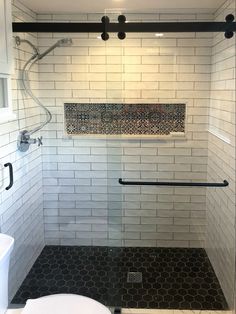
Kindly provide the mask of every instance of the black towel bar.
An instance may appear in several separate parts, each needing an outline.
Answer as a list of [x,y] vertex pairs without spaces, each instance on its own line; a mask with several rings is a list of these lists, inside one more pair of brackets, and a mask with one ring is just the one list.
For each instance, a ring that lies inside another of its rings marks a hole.
[[141,185],[160,186],[166,186],[193,187],[225,187],[229,185],[228,181],[226,180],[225,180],[221,183],[194,182],[157,182],[139,181],[123,181],[123,179],[121,178],[119,178],[118,182],[123,185]]
[[12,187],[14,182],[13,173],[13,167],[11,163],[7,163],[3,165],[5,166],[3,167],[9,167],[9,173],[10,181],[9,185],[4,189],[8,190]]

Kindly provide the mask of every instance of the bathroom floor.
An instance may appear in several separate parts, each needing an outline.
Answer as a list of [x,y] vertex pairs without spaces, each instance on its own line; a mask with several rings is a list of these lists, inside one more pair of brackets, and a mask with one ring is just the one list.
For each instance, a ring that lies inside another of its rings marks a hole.
[[58,293],[73,293],[88,296],[108,306],[119,306],[124,308],[177,309],[208,310],[228,310],[227,304],[217,279],[204,249],[166,248],[139,248],[95,247],[51,246],[46,246],[37,260],[13,299],[12,304],[25,304],[27,299],[40,297],[46,295]]

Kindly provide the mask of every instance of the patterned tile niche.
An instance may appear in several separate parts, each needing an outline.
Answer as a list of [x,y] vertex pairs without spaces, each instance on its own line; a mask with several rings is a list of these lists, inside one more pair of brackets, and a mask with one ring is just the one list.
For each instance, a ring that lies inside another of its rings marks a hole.
[[91,134],[120,135],[168,135],[172,132],[185,132],[185,114],[186,104],[93,104],[71,103],[64,103],[65,127],[67,134],[72,135],[87,135]]

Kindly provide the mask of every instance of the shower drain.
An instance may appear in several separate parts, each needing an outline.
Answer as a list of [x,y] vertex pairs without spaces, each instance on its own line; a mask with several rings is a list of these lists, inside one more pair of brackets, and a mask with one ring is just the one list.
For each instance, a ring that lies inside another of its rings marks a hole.
[[127,277],[127,282],[130,283],[142,283],[142,273],[140,272],[128,272]]

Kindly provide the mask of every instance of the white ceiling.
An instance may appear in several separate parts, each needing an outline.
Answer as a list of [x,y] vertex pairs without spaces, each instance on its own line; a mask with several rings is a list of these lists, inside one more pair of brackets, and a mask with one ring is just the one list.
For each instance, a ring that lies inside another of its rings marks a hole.
[[122,9],[122,11],[143,12],[149,12],[155,10],[156,12],[166,10],[168,11],[176,9],[180,10],[185,9],[196,11],[196,9],[207,9],[207,11],[213,12],[226,0],[50,0],[19,0],[29,8],[38,13],[90,13],[103,12],[108,9]]

